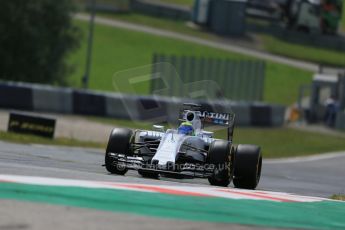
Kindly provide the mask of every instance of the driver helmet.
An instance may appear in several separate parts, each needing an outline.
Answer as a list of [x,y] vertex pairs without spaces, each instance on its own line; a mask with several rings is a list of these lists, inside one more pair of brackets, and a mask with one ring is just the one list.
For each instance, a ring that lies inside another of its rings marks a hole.
[[181,134],[189,135],[193,135],[194,131],[192,124],[189,122],[183,122],[178,129],[178,133]]

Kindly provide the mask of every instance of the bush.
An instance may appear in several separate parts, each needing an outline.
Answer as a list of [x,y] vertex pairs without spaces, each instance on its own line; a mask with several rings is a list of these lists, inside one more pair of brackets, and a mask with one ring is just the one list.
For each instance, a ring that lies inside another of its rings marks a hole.
[[72,67],[67,65],[65,61],[68,54],[79,46],[80,35],[80,31],[77,27],[73,25],[72,17],[76,9],[72,0],[61,0],[57,1],[51,0],[6,0],[1,2],[0,13],[0,79],[7,80],[57,84],[64,85],[66,82],[66,75],[72,71]]

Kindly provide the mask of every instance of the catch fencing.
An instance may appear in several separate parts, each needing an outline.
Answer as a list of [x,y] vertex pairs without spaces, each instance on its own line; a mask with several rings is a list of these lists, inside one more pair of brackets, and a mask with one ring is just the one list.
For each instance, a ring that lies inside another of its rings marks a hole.
[[[182,57],[153,54],[153,63],[151,87],[151,94],[156,95],[171,97],[206,99],[225,99],[235,101],[263,101],[265,73],[265,61],[243,60],[217,59],[189,57],[182,56]],[[157,65],[157,63],[166,63],[163,65]],[[161,77],[156,77],[158,72]]]

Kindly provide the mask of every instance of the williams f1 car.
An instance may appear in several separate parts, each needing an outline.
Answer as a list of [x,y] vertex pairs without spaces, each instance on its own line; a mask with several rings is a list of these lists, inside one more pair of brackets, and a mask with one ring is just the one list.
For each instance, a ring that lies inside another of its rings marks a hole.
[[[114,128],[110,135],[105,154],[105,166],[108,172],[113,174],[124,175],[129,170],[137,170],[141,176],[149,178],[158,178],[159,176],[175,178],[207,178],[211,185],[220,186],[228,186],[232,180],[234,186],[240,188],[255,189],[259,182],[261,173],[262,161],[262,157],[260,147],[253,145],[233,145],[233,136],[235,115],[232,113],[217,113],[202,111],[200,106],[193,104],[185,104],[180,113],[181,126],[177,129],[170,129],[164,130],[164,126],[154,125],[152,130],[133,130],[122,128]],[[214,138],[214,133],[204,130],[205,125],[214,125],[227,127],[227,140],[223,140]]]

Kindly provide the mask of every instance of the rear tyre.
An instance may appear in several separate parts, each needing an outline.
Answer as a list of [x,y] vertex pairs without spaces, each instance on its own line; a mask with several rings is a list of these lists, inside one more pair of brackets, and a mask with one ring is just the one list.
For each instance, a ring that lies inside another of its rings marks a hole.
[[126,155],[126,156],[131,154],[131,147],[130,145],[131,139],[133,135],[133,131],[129,129],[119,128],[115,128],[111,132],[106,150],[105,157],[105,166],[108,172],[112,173],[113,174],[124,175],[128,170],[125,165],[126,164],[119,163],[115,158],[111,156],[111,153],[122,154]]
[[214,166],[214,171],[212,176],[208,178],[208,180],[211,185],[218,186],[222,186],[227,187],[231,181],[232,177],[232,155],[230,150],[230,146],[228,142],[223,140],[217,140],[213,142],[212,142],[209,149],[208,157],[208,161],[207,161],[209,164]]
[[234,171],[234,176],[233,183],[236,188],[251,189],[255,189],[260,181],[262,164],[262,155],[259,147],[255,145],[238,145],[236,152],[235,150]]

